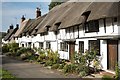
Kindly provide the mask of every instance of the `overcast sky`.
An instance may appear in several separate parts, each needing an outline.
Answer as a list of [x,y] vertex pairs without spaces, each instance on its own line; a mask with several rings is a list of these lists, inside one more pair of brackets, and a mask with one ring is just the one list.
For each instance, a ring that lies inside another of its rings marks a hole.
[[13,24],[15,28],[16,23],[20,23],[21,16],[24,15],[25,15],[26,18],[31,18],[31,19],[35,18],[35,13],[36,7],[41,7],[42,16],[43,15],[47,13],[48,13],[49,10],[48,9],[49,7],[47,6],[51,3],[49,2],[2,2],[2,24],[0,22],[0,26],[1,24],[2,26],[2,31],[7,31],[8,27],[9,29],[10,24]]

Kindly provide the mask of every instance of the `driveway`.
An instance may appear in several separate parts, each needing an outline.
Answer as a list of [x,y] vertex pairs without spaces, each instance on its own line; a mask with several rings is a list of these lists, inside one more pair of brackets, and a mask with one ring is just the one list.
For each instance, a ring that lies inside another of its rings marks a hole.
[[71,74],[66,76],[65,74],[59,71],[46,68],[47,67],[44,67],[40,64],[30,63],[14,59],[6,56],[0,56],[0,60],[1,58],[2,57],[2,67],[10,72],[15,76],[18,78],[77,78],[78,76]]

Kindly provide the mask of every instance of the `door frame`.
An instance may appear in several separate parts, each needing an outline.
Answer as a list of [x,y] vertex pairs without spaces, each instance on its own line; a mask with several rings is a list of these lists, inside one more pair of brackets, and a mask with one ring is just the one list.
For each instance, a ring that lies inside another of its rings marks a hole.
[[68,42],[69,46],[69,61],[73,61],[73,57],[72,59],[71,55],[72,57],[74,53],[72,53],[72,55],[71,54],[71,49],[70,51],[71,47],[70,49],[70,44],[74,44],[74,51],[75,53],[75,41],[70,41]]
[[109,67],[109,54],[108,43],[109,45],[108,41],[117,41],[117,63],[118,61],[118,40],[112,40],[108,39],[107,42],[107,69],[110,70]]

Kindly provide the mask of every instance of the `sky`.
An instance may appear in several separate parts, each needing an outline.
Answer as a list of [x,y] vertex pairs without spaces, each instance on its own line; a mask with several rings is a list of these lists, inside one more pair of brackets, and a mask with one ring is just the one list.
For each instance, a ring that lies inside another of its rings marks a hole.
[[37,16],[36,15],[35,13],[36,7],[40,7],[41,9],[42,15],[43,15],[49,12],[48,7],[49,9],[48,4],[49,6],[50,2],[2,2],[2,9],[0,9],[0,12],[1,10],[2,14],[0,14],[1,17],[2,15],[2,21],[0,21],[1,22],[3,23],[0,23],[1,26],[2,24],[2,31],[5,32],[6,32],[11,24],[15,25],[14,26],[15,28],[17,26],[15,26],[18,22],[19,25],[22,15],[25,15],[26,19],[30,19],[28,18],[33,19]]

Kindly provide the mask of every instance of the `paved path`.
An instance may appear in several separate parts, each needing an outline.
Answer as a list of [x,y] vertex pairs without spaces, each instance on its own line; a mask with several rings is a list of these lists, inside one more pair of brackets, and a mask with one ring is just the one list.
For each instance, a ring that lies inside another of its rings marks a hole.
[[74,78],[78,77],[74,75],[70,75],[66,76],[61,72],[54,70],[49,69],[44,67],[40,64],[30,63],[18,60],[16,60],[12,58],[10,58],[6,56],[0,56],[0,58],[3,57],[2,60],[3,61],[2,65],[3,63],[2,67],[7,70],[8,70],[14,75],[19,78]]

